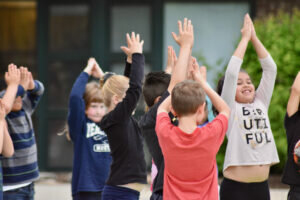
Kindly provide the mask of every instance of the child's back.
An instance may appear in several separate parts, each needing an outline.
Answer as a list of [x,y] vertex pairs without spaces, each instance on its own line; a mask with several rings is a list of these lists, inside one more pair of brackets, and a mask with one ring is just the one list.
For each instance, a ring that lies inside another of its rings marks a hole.
[[169,97],[159,108],[156,125],[156,130],[163,153],[165,161],[164,190],[164,199],[218,199],[216,164],[216,155],[223,141],[227,127],[227,119],[229,111],[219,115],[211,122],[202,128],[198,128],[197,124],[202,121],[206,114],[205,107],[205,94],[198,83],[191,81],[185,81],[176,85],[172,92],[172,106],[179,119],[179,123],[178,128],[171,124],[168,114],[161,110],[171,101]]

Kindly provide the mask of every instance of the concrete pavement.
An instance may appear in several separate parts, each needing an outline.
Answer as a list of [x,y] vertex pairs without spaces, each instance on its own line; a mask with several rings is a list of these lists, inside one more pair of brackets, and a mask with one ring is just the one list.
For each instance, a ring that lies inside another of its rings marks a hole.
[[[72,200],[71,195],[71,187],[69,183],[61,183],[45,181],[40,181],[35,184],[35,192],[36,190],[35,200]],[[271,200],[286,200],[287,198],[288,189],[275,189],[271,188]],[[149,185],[147,185],[147,186],[141,193],[140,200],[149,200],[151,193]]]

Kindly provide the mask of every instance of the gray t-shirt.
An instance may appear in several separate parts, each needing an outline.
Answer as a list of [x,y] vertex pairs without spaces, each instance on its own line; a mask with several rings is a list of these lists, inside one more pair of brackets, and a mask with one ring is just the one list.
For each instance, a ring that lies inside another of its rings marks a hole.
[[233,56],[232,57],[228,65],[225,75],[225,79],[221,96],[231,108],[231,112],[230,116],[228,129],[226,134],[228,139],[223,170],[223,171],[232,166],[253,165],[270,164],[274,164],[279,162],[277,151],[269,120],[268,115],[268,109],[271,99],[276,77],[277,70],[276,65],[269,54],[267,58],[260,59],[261,66],[263,70],[263,74],[253,102],[248,104],[244,104],[236,102],[235,99],[238,76],[242,62],[240,58]]

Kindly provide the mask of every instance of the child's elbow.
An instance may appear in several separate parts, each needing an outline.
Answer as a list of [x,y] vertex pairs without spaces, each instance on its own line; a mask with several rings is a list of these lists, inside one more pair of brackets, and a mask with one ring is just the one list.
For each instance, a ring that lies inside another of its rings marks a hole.
[[12,157],[14,153],[14,148],[9,148],[8,150],[4,150],[2,151],[2,155],[5,157]]

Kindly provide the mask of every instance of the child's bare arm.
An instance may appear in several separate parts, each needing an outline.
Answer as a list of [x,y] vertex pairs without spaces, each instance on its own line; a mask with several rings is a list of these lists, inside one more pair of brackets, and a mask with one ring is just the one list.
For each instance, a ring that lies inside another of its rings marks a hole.
[[173,31],[172,33],[173,37],[176,42],[180,47],[180,49],[179,56],[172,74],[168,90],[171,93],[172,90],[176,84],[186,79],[188,63],[191,52],[194,42],[194,35],[193,26],[191,22],[191,20],[187,20],[187,18],[184,19],[183,28],[182,26],[182,22],[178,20],[179,33],[178,37]]
[[170,112],[171,102],[171,95],[169,95],[160,105],[158,108],[157,112],[157,116],[159,113],[165,112],[168,113]]
[[0,152],[3,156],[8,157],[12,156],[14,152],[14,149],[12,141],[7,129],[7,127],[5,119],[6,114],[5,110],[5,106],[2,100],[0,100]]
[[200,83],[206,94],[211,100],[212,103],[215,107],[219,113],[225,115],[228,119],[230,114],[230,109],[229,107],[223,99],[210,87],[206,81],[206,70],[202,67],[201,67],[202,69],[199,68],[198,65],[193,65],[193,68],[191,72],[194,80]]
[[287,106],[287,113],[289,117],[296,113],[298,111],[300,102],[300,72],[298,72],[298,73],[291,88],[291,92]]
[[5,74],[5,79],[7,86],[7,88],[4,95],[2,99],[2,101],[5,107],[6,114],[7,114],[11,111],[14,101],[16,97],[17,89],[18,91],[18,86],[20,82],[20,72],[16,65],[12,64],[11,63],[8,67],[8,71]]
[[2,155],[5,157],[11,157],[14,153],[14,148],[12,140],[8,131],[7,124],[5,123],[4,129],[3,142]]

